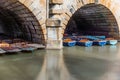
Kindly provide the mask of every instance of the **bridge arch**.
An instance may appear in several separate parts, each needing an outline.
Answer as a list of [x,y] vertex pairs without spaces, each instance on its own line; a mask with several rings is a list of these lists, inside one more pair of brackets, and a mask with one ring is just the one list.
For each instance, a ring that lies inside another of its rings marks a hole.
[[[86,34],[97,34],[95,33],[89,33],[92,32],[96,31],[102,35],[104,31],[105,32],[107,33],[104,33],[105,35],[110,36],[114,36],[115,38],[119,38],[120,23],[119,14],[120,16],[119,11],[120,8],[118,7],[120,3],[119,1],[119,3],[115,1],[109,0],[76,0],[76,2],[77,6],[73,4],[71,4],[71,8],[69,7],[68,6],[64,14],[63,15],[62,21],[63,21],[62,31],[63,35],[66,30],[67,32],[67,29],[71,30],[75,28],[75,26],[77,26],[77,30],[78,30],[82,29],[83,33],[85,30],[90,30],[86,32],[88,33]],[[83,26],[83,28],[78,28],[78,26]],[[90,24],[92,24],[93,23],[94,25],[87,25],[86,24]],[[99,25],[99,21],[98,23],[97,20],[100,21],[100,26]],[[83,25],[78,25],[80,21],[81,24]],[[80,17],[83,17],[84,15],[84,20]],[[98,20],[100,19],[96,17],[100,17],[101,20]],[[85,28],[85,25],[87,26],[90,26]],[[93,26],[91,30],[90,29],[91,26]],[[85,23],[83,22],[87,23],[85,24],[83,24],[81,23]],[[99,26],[98,28],[94,26]],[[70,26],[75,25],[72,27]],[[101,18],[102,16],[103,18],[103,19]],[[101,31],[101,32],[98,31],[102,30]],[[95,13],[96,10],[96,15]],[[88,19],[87,21],[85,20]],[[71,27],[72,29],[69,28]],[[85,17],[86,15],[86,19]],[[95,10],[92,10],[93,9]],[[86,13],[83,13],[84,12]],[[81,19],[83,20],[80,20]],[[94,20],[91,20],[92,19]],[[107,26],[109,27],[106,27]]]
[[[1,23],[0,25],[1,29],[0,33],[8,36],[14,38],[21,38],[25,40],[42,44],[45,44],[45,42],[46,28],[45,23],[45,17],[42,17],[45,15],[42,15],[42,9],[36,3],[35,1],[40,1],[38,0],[28,0],[30,1],[26,0],[0,0],[0,23]],[[36,6],[34,5],[36,4]]]

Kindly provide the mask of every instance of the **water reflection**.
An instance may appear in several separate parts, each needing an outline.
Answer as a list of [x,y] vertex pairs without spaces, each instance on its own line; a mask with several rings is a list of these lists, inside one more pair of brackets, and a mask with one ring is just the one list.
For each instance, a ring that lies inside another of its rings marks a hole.
[[48,50],[44,58],[44,64],[43,62],[42,68],[36,80],[77,80],[73,78],[70,74],[67,68],[66,67],[65,62],[64,64],[63,54],[62,50],[58,51],[54,51]]
[[88,53],[92,53],[93,51],[93,47],[85,47],[85,51]]
[[[22,54],[8,55],[10,56],[6,55],[0,57],[0,80],[120,80],[119,73],[120,75],[120,44],[119,42],[116,46],[112,46],[108,45],[101,47],[100,46],[84,47],[77,46],[73,47],[65,47],[62,52],[62,50],[40,50],[35,51],[33,54],[29,53],[31,54],[25,53],[27,54]],[[36,77],[37,75],[37,79]]]
[[109,47],[109,52],[113,54],[116,54],[118,50],[117,51],[117,46],[115,45]]
[[[120,80],[120,77],[119,74],[120,74],[120,45],[117,46],[110,46],[110,51],[111,51],[111,53],[115,54],[114,58],[115,58],[110,64],[108,67],[106,73],[101,76],[98,80]],[[115,52],[117,52],[115,53]],[[118,53],[116,54],[116,53]]]
[[[119,44],[115,46],[109,46],[109,45],[101,47],[100,46],[86,47],[77,47],[79,46],[66,48],[62,49],[65,51],[59,50],[47,50],[47,51],[44,57],[44,61],[41,69],[38,75],[36,80],[120,80],[120,77],[117,75],[120,74],[120,46]],[[63,55],[64,52],[64,57]]]

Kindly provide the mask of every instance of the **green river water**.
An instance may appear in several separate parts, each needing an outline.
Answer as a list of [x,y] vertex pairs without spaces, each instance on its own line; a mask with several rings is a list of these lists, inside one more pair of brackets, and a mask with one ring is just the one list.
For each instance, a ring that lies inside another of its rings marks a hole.
[[64,47],[63,50],[39,50],[35,51],[32,53],[20,53],[9,55],[1,55],[0,58],[0,80],[120,80],[120,43],[119,43],[115,46],[109,46],[109,45],[101,47],[100,46],[84,47],[74,46],[76,47]]

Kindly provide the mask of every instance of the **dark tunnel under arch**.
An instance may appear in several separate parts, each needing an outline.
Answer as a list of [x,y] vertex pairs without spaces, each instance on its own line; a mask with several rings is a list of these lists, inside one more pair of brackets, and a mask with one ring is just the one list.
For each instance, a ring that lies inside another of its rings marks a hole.
[[104,6],[105,5],[90,3],[92,4],[88,4],[83,6],[76,11],[73,15],[69,21],[65,30],[65,33],[72,34],[72,33],[76,33],[82,35],[105,35],[107,37],[111,37],[118,38],[119,34],[119,31],[117,22],[114,16],[110,10]]
[[44,39],[45,41],[44,37],[41,27],[38,21],[34,15],[25,5],[21,3],[17,0],[0,0],[0,34],[1,40],[3,37],[3,39],[7,37],[10,38],[19,38],[23,39],[27,41],[43,44],[45,44],[44,41],[45,43]]

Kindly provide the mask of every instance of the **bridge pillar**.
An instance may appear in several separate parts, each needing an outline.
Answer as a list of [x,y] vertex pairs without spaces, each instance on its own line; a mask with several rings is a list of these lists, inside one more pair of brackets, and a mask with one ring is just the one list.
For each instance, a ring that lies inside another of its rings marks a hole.
[[47,42],[46,49],[61,49],[63,47],[62,44],[62,36],[61,32],[62,28],[61,17],[60,16],[63,12],[61,8],[61,7],[63,3],[63,1],[61,0],[50,0],[49,3],[49,14],[48,18],[46,22],[47,32]]

